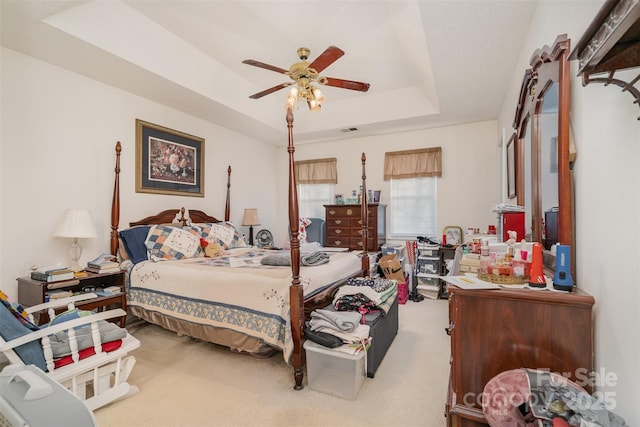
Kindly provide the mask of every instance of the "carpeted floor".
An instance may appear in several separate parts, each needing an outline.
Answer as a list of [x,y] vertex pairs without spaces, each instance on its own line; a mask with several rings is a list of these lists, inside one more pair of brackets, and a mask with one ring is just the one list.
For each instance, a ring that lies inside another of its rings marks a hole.
[[444,411],[449,369],[449,339],[444,330],[448,323],[448,305],[446,300],[426,300],[416,303],[410,301],[399,307],[399,332],[373,379],[367,377],[355,401],[346,400],[306,388],[301,391],[294,391],[292,369],[286,365],[280,353],[268,359],[259,359],[232,353],[228,349],[175,334],[141,321],[128,325],[129,331],[141,341],[141,346],[134,354],[137,361],[129,380],[141,390],[135,395],[97,410],[96,417],[100,427],[227,426],[412,426],[440,427],[445,425]]

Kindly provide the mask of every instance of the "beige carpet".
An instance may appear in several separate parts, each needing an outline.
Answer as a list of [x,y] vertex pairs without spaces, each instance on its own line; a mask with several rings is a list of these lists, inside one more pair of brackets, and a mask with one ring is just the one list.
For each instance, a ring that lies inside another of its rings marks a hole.
[[175,334],[141,321],[129,325],[128,330],[141,341],[141,347],[134,353],[137,362],[130,377],[130,383],[139,387],[140,393],[97,410],[96,417],[100,427],[187,426],[418,426],[437,427],[445,425],[444,411],[449,367],[449,337],[443,332],[448,322],[447,300],[425,300],[418,303],[410,302],[400,306],[398,334],[373,379],[367,377],[355,401],[350,401],[312,390],[307,386],[301,391],[294,391],[292,369],[286,365],[280,353],[268,359],[263,360],[232,353],[228,349]]

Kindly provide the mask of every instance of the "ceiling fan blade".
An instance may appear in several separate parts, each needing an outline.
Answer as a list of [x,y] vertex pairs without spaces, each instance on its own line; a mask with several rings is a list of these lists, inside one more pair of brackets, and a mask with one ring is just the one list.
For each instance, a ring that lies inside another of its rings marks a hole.
[[270,65],[259,61],[248,59],[241,62],[244,62],[242,63],[273,71],[284,74],[287,74],[289,71],[282,68]]
[[339,48],[335,46],[329,46],[325,51],[312,62],[308,67],[314,69],[319,73],[325,69],[334,62],[338,59],[343,56],[345,52]]
[[325,80],[324,85],[335,87],[343,88],[358,91],[367,92],[371,84],[360,82],[347,80],[339,79],[328,77],[324,77]]
[[254,99],[258,99],[266,95],[270,94],[286,87],[290,86],[293,83],[283,83],[265,90],[249,96],[249,98]]

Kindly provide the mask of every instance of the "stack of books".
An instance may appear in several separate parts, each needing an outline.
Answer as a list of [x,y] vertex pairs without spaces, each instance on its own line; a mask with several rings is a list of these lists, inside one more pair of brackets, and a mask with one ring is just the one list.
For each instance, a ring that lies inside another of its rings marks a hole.
[[45,282],[50,283],[74,279],[74,272],[65,266],[51,266],[49,267],[36,268],[31,271],[31,279]]
[[73,296],[73,292],[69,290],[54,290],[46,292],[46,296],[45,301],[46,302],[53,300],[69,297]]
[[116,257],[110,254],[101,254],[96,258],[88,262],[85,270],[94,273],[106,273],[119,272],[120,270],[119,264]]
[[122,289],[118,286],[110,286],[108,287],[103,288],[99,288],[94,292],[98,295],[103,296],[112,296],[118,294],[122,292]]

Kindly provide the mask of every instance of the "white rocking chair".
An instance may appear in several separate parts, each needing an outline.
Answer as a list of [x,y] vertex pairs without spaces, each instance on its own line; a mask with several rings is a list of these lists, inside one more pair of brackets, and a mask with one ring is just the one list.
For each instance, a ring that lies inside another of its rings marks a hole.
[[[82,317],[45,327],[7,341],[0,336],[0,350],[12,365],[26,365],[15,350],[15,348],[34,341],[40,341],[48,375],[83,400],[90,409],[94,410],[123,397],[136,393],[138,389],[127,382],[128,377],[135,363],[135,358],[128,353],[138,348],[140,343],[136,338],[127,333],[120,347],[110,352],[103,351],[99,332],[98,321],[127,315],[123,309],[115,309]],[[65,330],[68,335],[73,363],[55,369],[49,336]],[[33,323],[33,313],[48,309],[50,319],[55,316],[54,309],[66,306],[72,310],[76,301],[98,297],[94,294],[89,294],[66,298],[26,308],[25,309]],[[74,328],[91,324],[91,333],[95,354],[80,360]],[[5,310],[10,316],[14,316],[7,307],[0,303],[0,310]],[[8,327],[3,324],[0,328]]]

